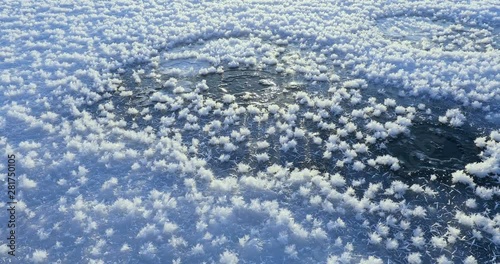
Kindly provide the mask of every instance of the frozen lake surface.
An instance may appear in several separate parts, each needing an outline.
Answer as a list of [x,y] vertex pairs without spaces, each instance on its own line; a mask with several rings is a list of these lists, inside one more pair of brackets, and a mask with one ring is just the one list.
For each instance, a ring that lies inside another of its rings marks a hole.
[[[189,1],[161,4],[152,1],[104,3],[6,3],[0,14],[0,104],[0,143],[5,155],[16,155],[16,257],[5,238],[0,245],[0,263],[449,263],[498,263],[500,240],[500,147],[499,14],[496,1],[392,2],[254,1],[250,3]],[[0,214],[0,236],[8,237],[7,214]],[[9,176],[3,173],[0,179],[8,189]],[[7,159],[0,164],[2,171],[8,171]],[[0,204],[6,208],[10,198],[3,198]]]

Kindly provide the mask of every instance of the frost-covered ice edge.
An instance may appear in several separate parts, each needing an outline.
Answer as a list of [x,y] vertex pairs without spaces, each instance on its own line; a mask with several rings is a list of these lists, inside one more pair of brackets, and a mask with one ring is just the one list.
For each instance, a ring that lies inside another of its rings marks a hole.
[[[1,43],[0,48],[0,142],[5,155],[15,153],[18,158],[18,257],[8,257],[5,239],[0,247],[2,262],[69,263],[256,263],[387,263],[498,263],[500,236],[498,200],[500,163],[499,9],[495,1],[392,2],[370,1],[308,2],[250,1],[245,3],[196,1],[179,3],[116,1],[111,3],[38,1],[34,2],[5,1],[0,14]],[[456,145],[458,155],[440,155],[438,145]],[[394,144],[408,139],[408,158],[399,157],[401,147]],[[411,140],[426,130],[434,140],[428,143]],[[6,228],[0,228],[0,237],[7,237]],[[459,141],[472,135],[469,145]],[[1,214],[0,223],[7,223],[6,214]],[[6,161],[0,167],[6,171]]]

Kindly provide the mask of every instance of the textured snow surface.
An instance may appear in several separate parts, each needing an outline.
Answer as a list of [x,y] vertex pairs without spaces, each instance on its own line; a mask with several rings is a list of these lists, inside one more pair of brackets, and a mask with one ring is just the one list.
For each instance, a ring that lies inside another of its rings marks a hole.
[[[5,1],[0,12],[0,144],[3,154],[17,155],[17,257],[9,257],[5,238],[0,245],[0,263],[496,263],[500,262],[500,177],[500,12],[497,1],[288,1],[109,1]],[[0,214],[0,237],[7,238],[7,213]],[[7,176],[3,172],[0,177],[5,190],[0,206],[6,207]],[[0,169],[7,171],[6,158]]]

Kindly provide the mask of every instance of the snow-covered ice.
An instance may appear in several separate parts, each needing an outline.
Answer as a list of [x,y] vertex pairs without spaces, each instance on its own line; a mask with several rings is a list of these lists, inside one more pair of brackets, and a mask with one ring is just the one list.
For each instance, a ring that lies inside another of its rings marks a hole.
[[[28,2],[7,0],[0,11],[0,145],[5,156],[16,155],[16,256],[9,255],[8,213],[0,213],[0,263],[439,263],[498,263],[500,254],[500,79],[500,13],[497,1],[272,1],[176,1],[165,3],[154,1],[46,1]],[[7,173],[0,175],[4,188],[0,205],[8,208]],[[0,162],[0,170],[7,172],[7,158]]]

